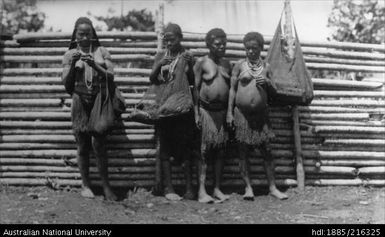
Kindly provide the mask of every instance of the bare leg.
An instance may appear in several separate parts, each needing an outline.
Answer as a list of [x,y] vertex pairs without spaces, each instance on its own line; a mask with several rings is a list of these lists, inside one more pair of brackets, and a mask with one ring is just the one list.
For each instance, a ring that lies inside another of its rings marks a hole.
[[165,137],[160,137],[160,156],[163,174],[164,181],[165,183],[164,194],[166,198],[173,201],[177,201],[183,199],[178,195],[176,194],[174,188],[173,190],[171,175],[171,166],[169,148],[164,138]]
[[89,152],[91,148],[91,136],[85,133],[79,133],[76,135],[77,149],[77,161],[81,176],[82,181],[82,185],[81,196],[88,198],[93,198],[95,197],[93,193],[90,188],[89,171]]
[[[185,175],[186,191],[184,195],[184,198],[189,200],[193,200],[194,199],[194,195],[192,187],[192,176],[191,161],[188,156],[183,165]],[[190,154],[186,154],[189,156],[190,156]]]
[[229,196],[222,193],[222,192],[220,189],[221,182],[224,164],[224,160],[225,154],[223,150],[218,149],[218,150],[215,151],[215,162],[214,166],[215,180],[214,179],[215,184],[214,189],[213,196],[221,201],[225,201],[225,200],[229,199]]
[[250,176],[250,168],[248,154],[248,148],[246,144],[241,144],[240,142],[239,147],[239,155],[240,161],[239,165],[240,165],[241,174],[246,186],[245,190],[245,194],[243,195],[243,199],[253,201],[254,199],[254,195],[253,190],[251,185]]
[[273,159],[271,155],[271,153],[266,146],[267,145],[262,145],[260,150],[262,154],[264,157],[264,166],[268,182],[269,186],[270,195],[271,195],[281,200],[289,198],[288,197],[288,196],[278,190],[275,184],[274,164]]
[[199,182],[198,201],[202,203],[213,203],[214,201],[214,199],[210,196],[207,194],[205,186],[206,180],[207,164],[206,159],[208,155],[206,152],[202,152],[201,157],[198,162],[198,168]]
[[108,180],[108,163],[105,145],[105,136],[95,135],[97,136],[93,136],[92,143],[94,151],[96,156],[97,164],[101,179],[103,189],[105,196],[106,200],[116,201],[117,199],[116,195],[113,193]]

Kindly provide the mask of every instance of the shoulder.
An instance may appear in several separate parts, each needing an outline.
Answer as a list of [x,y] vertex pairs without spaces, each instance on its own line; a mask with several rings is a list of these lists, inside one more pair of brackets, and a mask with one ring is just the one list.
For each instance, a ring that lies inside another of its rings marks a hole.
[[264,68],[270,70],[271,68],[271,66],[268,62],[264,61],[263,62]]
[[76,49],[69,49],[71,50],[67,50],[63,56],[63,63],[65,64],[69,64],[72,59],[72,55],[76,52]]
[[157,51],[155,56],[162,56],[162,57],[166,54],[167,50],[163,49]]
[[206,56],[203,56],[196,59],[196,64],[201,64],[207,60]]
[[77,51],[77,49],[69,49],[71,50],[67,50],[64,55],[64,58],[68,57],[72,57],[73,53]]
[[97,52],[98,50],[104,58],[109,57],[110,57],[110,54],[108,50],[104,46],[100,46],[97,48]]
[[230,60],[226,59],[227,58],[222,58],[221,61],[221,65],[226,68],[231,68],[231,65]]
[[234,69],[240,69],[242,65],[246,60],[245,59],[241,59],[237,61],[234,63]]
[[183,53],[183,55],[190,56],[194,56],[193,53],[189,50],[185,50]]
[[162,50],[158,50],[155,55],[154,58],[155,56],[155,61],[160,60],[162,58],[166,55],[166,50],[164,49],[160,49]]

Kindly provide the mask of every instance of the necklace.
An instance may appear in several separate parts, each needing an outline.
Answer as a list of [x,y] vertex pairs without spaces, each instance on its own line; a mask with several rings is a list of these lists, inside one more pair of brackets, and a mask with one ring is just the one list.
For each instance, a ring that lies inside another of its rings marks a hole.
[[[93,69],[88,64],[83,62],[85,67],[84,68],[84,81],[86,86],[88,90],[92,90],[93,84]],[[92,50],[92,43],[89,49],[89,54],[91,54]]]
[[258,78],[263,70],[263,66],[262,61],[261,59],[258,59],[256,63],[251,63],[249,59],[246,60],[248,68],[250,73],[253,78]]
[[[177,64],[181,54],[179,51],[178,53],[174,58],[173,56],[173,60],[169,65],[169,69],[167,78],[168,80],[166,81],[171,81],[173,78],[173,74],[175,70]],[[167,51],[165,56],[170,56],[170,51]]]

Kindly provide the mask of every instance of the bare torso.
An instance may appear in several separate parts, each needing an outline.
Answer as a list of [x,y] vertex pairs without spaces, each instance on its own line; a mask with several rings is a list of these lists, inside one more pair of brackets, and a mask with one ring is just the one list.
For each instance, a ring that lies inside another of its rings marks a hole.
[[227,104],[228,99],[229,91],[230,69],[231,71],[230,65],[228,61],[223,60],[222,59],[218,66],[213,60],[206,56],[201,63],[202,71],[201,87],[200,88],[199,95],[201,99],[209,103],[220,103]]
[[[235,99],[235,105],[244,112],[251,113],[259,112],[264,111],[267,107],[267,94],[263,87],[257,84],[256,79],[250,74],[246,63],[242,62],[240,66],[240,73],[238,77],[238,84]],[[264,76],[265,72],[262,72],[260,76]]]

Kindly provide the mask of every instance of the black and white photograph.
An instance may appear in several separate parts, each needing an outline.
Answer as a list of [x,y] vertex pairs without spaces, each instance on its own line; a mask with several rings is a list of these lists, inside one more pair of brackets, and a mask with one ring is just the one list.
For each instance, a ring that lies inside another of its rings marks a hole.
[[[380,0],[59,0],[0,0],[0,214],[1,236],[117,236],[107,226],[115,224],[243,224],[258,226],[267,224],[318,225],[310,231],[308,236],[384,236],[385,214],[385,2]],[[357,228],[327,228],[327,224],[364,225]],[[64,227],[72,224],[96,225],[84,227]],[[29,228],[19,228],[13,224],[27,224]]]

